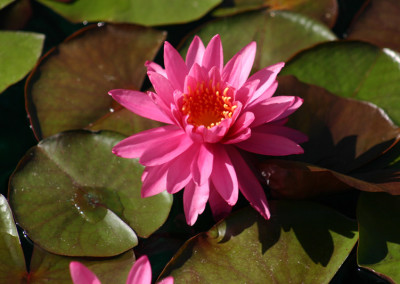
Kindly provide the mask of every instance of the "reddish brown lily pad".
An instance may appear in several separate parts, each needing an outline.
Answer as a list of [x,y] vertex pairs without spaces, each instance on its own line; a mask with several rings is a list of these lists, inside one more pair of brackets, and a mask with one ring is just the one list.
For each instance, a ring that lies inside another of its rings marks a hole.
[[396,0],[371,0],[366,4],[353,22],[348,33],[348,38],[350,39],[366,41],[377,45],[381,47],[386,47],[400,52],[400,36],[399,38],[400,30],[400,2]]
[[279,78],[279,87],[276,95],[294,95],[304,98],[304,104],[291,117],[288,125],[308,135],[309,141],[303,144],[305,154],[294,157],[299,160],[343,173],[347,173],[364,165],[378,157],[397,143],[400,131],[380,108],[370,103],[335,96],[324,89],[319,87],[300,82],[295,77],[285,76]]
[[[146,28],[130,25],[107,25],[98,27],[93,26],[80,30],[43,57],[28,79],[26,86],[26,104],[35,135],[39,140],[65,130],[85,128],[100,128],[97,124],[108,125],[103,127],[111,131],[116,129],[125,134],[130,134],[136,130],[143,130],[143,124],[152,124],[140,119],[136,121],[133,114],[126,121],[126,115],[120,116],[118,112],[124,109],[114,101],[107,93],[110,89],[121,88],[140,90],[146,73],[144,65],[146,60],[150,60],[154,57],[165,37],[165,33]],[[159,123],[153,123],[150,128],[155,127]],[[106,120],[113,121],[106,124]]]

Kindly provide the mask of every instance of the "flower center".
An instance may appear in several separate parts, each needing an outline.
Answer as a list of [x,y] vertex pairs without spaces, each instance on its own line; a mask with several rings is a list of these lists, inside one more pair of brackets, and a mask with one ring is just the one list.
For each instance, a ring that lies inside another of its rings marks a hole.
[[233,113],[237,106],[231,102],[232,89],[227,87],[221,91],[219,84],[218,82],[215,86],[211,80],[207,86],[205,83],[198,83],[194,90],[188,85],[188,94],[184,94],[182,109],[183,114],[188,115],[188,123],[189,123],[195,126],[200,126],[202,125],[208,128],[211,128],[221,123],[224,119],[232,117]]

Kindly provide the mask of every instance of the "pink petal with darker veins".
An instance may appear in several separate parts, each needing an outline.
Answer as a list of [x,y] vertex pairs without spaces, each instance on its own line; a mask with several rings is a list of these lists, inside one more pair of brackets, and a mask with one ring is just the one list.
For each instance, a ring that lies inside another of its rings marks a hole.
[[174,90],[173,86],[172,86],[170,81],[163,76],[155,72],[148,72],[148,76],[156,92],[156,95],[164,102],[165,106],[169,108],[169,105],[174,103],[174,95],[173,97]]
[[250,138],[242,142],[235,144],[238,147],[247,151],[255,153],[264,155],[279,156],[283,156],[295,154],[301,154],[305,151],[297,143],[285,137],[273,134],[256,132],[253,131]]
[[202,66],[208,70],[210,70],[213,66],[217,67],[220,73],[222,72],[223,64],[223,52],[222,47],[221,40],[219,35],[215,35],[210,41],[205,50],[202,63],[201,66]]
[[230,144],[237,143],[244,140],[248,138],[251,132],[249,128],[250,124],[251,125],[255,118],[254,114],[251,112],[243,112],[239,117],[234,124],[230,129],[229,132],[222,142],[225,144]]
[[85,266],[79,262],[75,261],[71,261],[69,265],[71,277],[74,284],[101,284],[101,283],[94,273]]
[[143,117],[162,122],[170,124],[172,123],[171,119],[160,110],[160,109],[148,95],[144,93],[136,91],[119,89],[109,91],[109,94],[120,104],[132,112]]
[[184,61],[180,55],[172,45],[165,41],[164,48],[164,61],[165,69],[168,79],[171,83],[174,89],[178,89],[182,91],[184,86],[185,78],[188,74],[188,69]]
[[184,191],[183,197],[184,209],[186,220],[189,225],[193,225],[196,221],[199,215],[204,211],[209,195],[209,183],[205,183],[199,186],[193,182],[189,182]]
[[198,152],[193,161],[191,170],[194,183],[196,183],[196,185],[201,185],[208,181],[209,178],[213,169],[213,158],[214,158],[213,154],[208,147],[204,144],[200,144],[198,148]]
[[132,267],[129,273],[126,284],[151,284],[152,276],[152,272],[150,263],[147,256],[143,255],[145,256],[142,256],[138,259],[136,261]]
[[188,51],[186,57],[186,64],[188,69],[190,70],[194,63],[196,63],[200,65],[202,63],[203,57],[205,50],[204,44],[198,36],[195,36],[188,49]]
[[257,127],[252,130],[256,133],[266,133],[273,134],[285,137],[299,144],[303,143],[307,141],[308,141],[308,136],[301,132],[297,130],[287,127],[280,125],[270,124],[266,124]]
[[237,89],[239,89],[247,80],[253,65],[254,60],[256,52],[256,42],[252,42],[246,46],[241,50],[233,57],[228,62],[223,69],[222,74],[222,80],[226,82],[230,85]]
[[167,179],[167,173],[169,168],[169,164],[167,163],[160,166],[150,167],[146,167],[143,173],[142,178],[143,182],[142,183],[141,193],[141,197],[144,198],[159,194],[166,189]]
[[278,120],[283,119],[287,117],[293,113],[302,105],[304,100],[302,98],[298,97],[293,97],[295,98],[292,105],[281,114],[277,119]]
[[112,152],[118,156],[126,158],[137,158],[141,156],[146,151],[150,148],[156,147],[160,147],[165,141],[174,140],[178,138],[176,137],[182,136],[182,130],[174,125],[168,125],[164,126],[147,130],[131,136],[123,140],[113,147]]
[[270,212],[268,208],[266,197],[263,189],[253,172],[250,169],[237,149],[233,147],[228,148],[228,153],[235,168],[238,180],[239,187],[241,192],[251,205],[254,208],[266,219],[270,219]]

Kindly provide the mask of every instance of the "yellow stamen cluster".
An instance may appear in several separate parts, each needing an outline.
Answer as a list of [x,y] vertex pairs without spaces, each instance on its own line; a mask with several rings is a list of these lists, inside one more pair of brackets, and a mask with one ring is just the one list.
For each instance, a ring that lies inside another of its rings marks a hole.
[[212,80],[208,83],[198,83],[194,90],[188,86],[188,94],[184,94],[182,109],[183,114],[188,115],[188,123],[189,123],[195,126],[200,126],[202,125],[208,128],[211,128],[221,123],[224,119],[232,117],[233,113],[237,106],[232,103],[230,94],[232,91],[227,87],[221,92],[219,82],[215,85]]

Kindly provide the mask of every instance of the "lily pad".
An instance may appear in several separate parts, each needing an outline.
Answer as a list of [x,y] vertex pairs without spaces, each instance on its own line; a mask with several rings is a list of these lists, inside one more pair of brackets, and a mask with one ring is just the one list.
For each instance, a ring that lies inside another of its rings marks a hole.
[[107,258],[80,258],[68,257],[52,254],[41,249],[35,246],[33,252],[31,261],[29,277],[30,281],[29,283],[42,283],[50,281],[53,283],[64,284],[70,284],[72,280],[70,275],[69,264],[72,261],[79,261],[95,273],[101,282],[102,283],[125,283],[131,268],[135,261],[135,257],[132,250],[130,250],[118,256]]
[[270,220],[265,220],[256,212],[249,208],[236,212],[212,228],[209,232],[200,234],[187,242],[169,263],[159,278],[172,275],[177,283],[324,283],[328,283],[347,257],[357,241],[358,236],[356,223],[333,210],[317,204],[308,202],[272,201],[270,205],[272,215]]
[[387,112],[396,124],[400,124],[400,96],[397,95],[400,88],[400,56],[395,52],[389,49],[382,49],[368,43],[353,41],[343,41],[339,42],[329,42],[320,44],[306,50],[296,55],[290,60],[282,71],[280,75],[293,75],[303,82],[320,86],[337,95],[371,102],[377,105]]
[[387,47],[400,52],[400,20],[398,16],[400,13],[400,5],[399,1],[393,0],[370,0],[368,5],[364,5],[362,10],[353,21],[348,33],[348,39],[361,40],[375,44],[381,47]]
[[[109,90],[119,88],[133,89],[140,90],[147,71],[144,66],[145,60],[150,60],[154,57],[165,37],[165,33],[146,28],[130,25],[106,25],[104,26],[92,26],[79,31],[46,55],[32,73],[27,82],[26,89],[27,110],[29,114],[35,135],[39,139],[67,130],[93,127],[98,129],[97,124],[105,124],[105,120],[112,119],[113,123],[108,123],[106,129],[111,130],[117,129],[124,134],[130,134],[136,130],[143,130],[141,126],[143,119],[130,119],[135,115],[131,115],[128,121],[119,118],[118,112],[124,108],[119,105],[107,94]],[[157,122],[151,128],[159,125]],[[146,125],[152,124],[146,121]]]
[[21,282],[26,271],[25,261],[18,234],[17,229],[14,222],[12,213],[6,199],[3,195],[0,195],[0,282],[3,283],[22,283]]
[[[225,62],[235,55],[239,49],[252,41],[256,41],[258,49],[253,67],[254,71],[287,59],[300,50],[325,41],[336,40],[335,35],[325,26],[317,21],[300,14],[286,11],[258,11],[238,15],[217,20],[208,23],[195,32],[204,42],[208,42],[215,34],[220,34],[224,50]],[[188,48],[192,37],[189,36],[182,49],[182,54],[186,54]]]
[[23,79],[34,66],[41,54],[45,36],[42,34],[30,32],[12,31],[0,31],[0,42],[2,43],[0,46],[0,93],[4,91],[9,86]]
[[91,22],[98,21],[132,23],[149,26],[184,23],[196,20],[200,18],[213,8],[222,2],[222,0],[171,0],[167,1],[151,0],[116,0],[112,1],[106,0],[76,0],[70,3],[63,3],[50,0],[38,0],[38,1],[64,16],[71,21],[76,22],[86,21]]
[[279,80],[277,95],[294,95],[304,98],[304,103],[290,118],[288,125],[308,135],[309,141],[302,145],[306,154],[291,157],[294,159],[317,165],[326,168],[344,173],[350,172],[370,162],[380,156],[397,142],[400,137],[400,131],[380,108],[373,104],[337,96],[320,87],[300,82],[292,76],[281,76]]
[[384,193],[363,193],[359,198],[357,210],[357,217],[359,224],[359,236],[358,255],[357,259],[359,265],[373,271],[390,280],[394,283],[400,282],[400,272],[399,268],[400,258],[400,228],[398,224],[400,217],[400,196],[394,197]]
[[165,192],[153,197],[141,199],[141,177],[143,167],[134,159],[123,159],[111,154],[111,148],[125,137],[112,132],[94,133],[83,131],[61,133],[46,139],[30,150],[22,160],[10,180],[10,201],[16,218],[32,240],[41,247],[53,253],[71,256],[115,256],[137,245],[137,234],[142,237],[147,237],[164,223],[169,213],[172,202],[172,196]]
[[0,9],[4,8],[6,6],[15,1],[16,0],[0,0]]
[[226,16],[236,14],[242,12],[263,8],[267,8],[271,10],[288,10],[301,13],[327,24],[329,27],[333,27],[335,23],[338,11],[338,5],[336,0],[324,0],[320,1],[306,0],[245,0],[234,0],[220,8],[216,9],[213,13],[214,16]]

